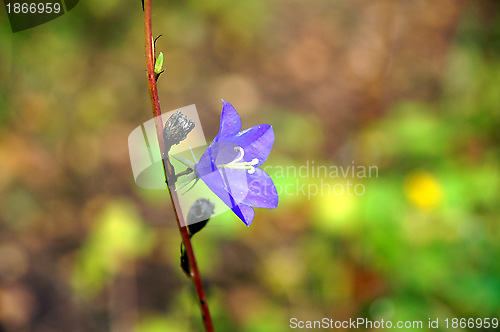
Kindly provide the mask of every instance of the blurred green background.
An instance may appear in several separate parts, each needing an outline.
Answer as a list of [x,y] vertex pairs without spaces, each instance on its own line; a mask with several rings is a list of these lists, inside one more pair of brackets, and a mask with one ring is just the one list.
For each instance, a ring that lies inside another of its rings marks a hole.
[[[367,318],[373,320],[413,320],[500,317],[500,4],[496,1],[289,0],[153,1],[153,34],[163,34],[156,47],[165,53],[165,71],[158,83],[163,112],[196,103],[208,142],[217,134],[222,97],[235,105],[246,128],[259,123],[272,123],[277,139],[267,164],[278,187],[286,189],[276,210],[258,209],[254,223],[248,228],[230,212],[215,217],[193,240],[217,331],[290,331],[289,318],[304,320]],[[192,286],[179,267],[179,237],[167,192],[142,190],[133,183],[126,138],[133,129],[152,117],[146,81],[141,1],[89,0],[80,2],[70,13],[39,27],[12,34],[3,5],[0,11],[0,331],[109,331],[118,332],[202,331],[201,319]],[[280,167],[299,167],[312,162],[316,165],[344,167],[355,165],[376,166],[379,175],[365,178],[283,176],[275,171]],[[349,182],[363,185],[364,195],[302,193],[299,186],[326,183],[331,186]]]

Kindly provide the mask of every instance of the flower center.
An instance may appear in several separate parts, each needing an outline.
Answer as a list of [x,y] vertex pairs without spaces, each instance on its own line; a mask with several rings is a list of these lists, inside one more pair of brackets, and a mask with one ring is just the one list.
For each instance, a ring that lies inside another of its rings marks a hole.
[[239,169],[248,170],[248,174],[252,174],[256,171],[254,165],[258,164],[258,159],[256,158],[249,162],[241,162],[244,156],[244,151],[242,147],[236,146],[233,151],[238,151],[239,155],[232,161],[226,164],[221,164],[217,165],[218,168],[222,168]]

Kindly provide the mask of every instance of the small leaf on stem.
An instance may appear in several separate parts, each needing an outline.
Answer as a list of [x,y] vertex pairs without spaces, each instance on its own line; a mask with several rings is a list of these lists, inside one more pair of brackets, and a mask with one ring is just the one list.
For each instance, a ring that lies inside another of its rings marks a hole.
[[157,75],[158,75],[162,72],[163,64],[164,57],[162,52],[160,52],[159,55],[156,60],[154,69],[154,73]]

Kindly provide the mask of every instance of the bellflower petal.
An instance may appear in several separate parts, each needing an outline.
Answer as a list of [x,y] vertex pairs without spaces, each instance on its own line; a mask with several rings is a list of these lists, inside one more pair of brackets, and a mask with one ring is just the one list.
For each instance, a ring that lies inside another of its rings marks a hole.
[[226,101],[222,99],[223,107],[220,122],[220,128],[219,132],[214,141],[224,140],[224,138],[230,137],[238,134],[241,130],[241,119],[240,117],[232,105]]
[[267,124],[259,124],[241,132],[241,118],[231,104],[223,100],[223,107],[221,117],[219,133],[201,157],[195,168],[196,175],[248,226],[252,223],[255,213],[252,207],[265,208],[277,208],[279,199],[276,188],[270,176],[263,170],[259,168],[267,159],[274,143],[274,132],[271,126]]
[[275,186],[271,178],[263,169],[257,168],[253,174],[248,174],[249,182],[249,191],[247,192],[245,197],[242,201],[242,203],[255,207],[260,208],[266,208],[273,209],[277,207],[279,199],[277,191]]
[[207,185],[229,208],[248,226],[252,223],[255,214],[251,206],[241,202],[241,197],[239,203],[232,194],[234,188],[229,186],[228,182],[224,181],[223,171],[218,171],[216,172],[209,173],[201,178]]
[[243,131],[237,135],[232,137],[228,137],[227,141],[235,144],[243,148],[245,152],[244,161],[250,161],[256,157],[260,162],[255,166],[260,166],[266,161],[268,156],[270,153],[274,143],[275,138],[273,128],[268,124],[259,124]]

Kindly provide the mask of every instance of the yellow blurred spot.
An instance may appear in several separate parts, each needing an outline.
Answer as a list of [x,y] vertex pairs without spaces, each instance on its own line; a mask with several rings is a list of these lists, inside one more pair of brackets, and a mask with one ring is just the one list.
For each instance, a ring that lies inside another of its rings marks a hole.
[[95,296],[104,287],[105,283],[112,279],[116,273],[130,269],[130,265],[136,258],[147,255],[155,242],[153,231],[144,225],[138,212],[132,203],[127,200],[115,199],[107,204],[100,213],[96,215],[96,219],[92,229],[87,238],[77,253],[73,268],[72,283],[78,295],[89,297]]
[[277,292],[288,292],[288,290],[296,288],[302,283],[305,276],[305,267],[296,252],[284,249],[272,253],[268,255],[264,262],[264,268],[265,270],[264,277],[273,290]]
[[333,233],[351,233],[357,226],[354,216],[357,204],[357,197],[352,188],[352,182],[350,187],[345,183],[328,183],[331,189],[331,193],[324,193],[315,200],[315,223],[321,230]]
[[349,218],[353,210],[355,204],[354,197],[346,194],[338,195],[328,194],[330,195],[322,195],[320,198],[320,202],[321,213],[323,217],[328,220],[345,220]]
[[443,197],[443,193],[442,188],[438,180],[432,175],[426,172],[419,171],[409,174],[405,182],[405,192],[407,197],[411,203],[420,209],[427,211],[436,208],[441,204]]

